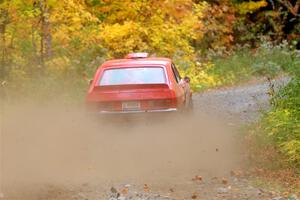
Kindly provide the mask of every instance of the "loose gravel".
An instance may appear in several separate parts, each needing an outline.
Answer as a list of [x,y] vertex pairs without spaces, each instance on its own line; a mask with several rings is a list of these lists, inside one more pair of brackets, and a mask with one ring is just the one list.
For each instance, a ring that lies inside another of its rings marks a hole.
[[[25,188],[19,191],[16,188],[15,195],[10,196],[0,192],[0,199],[7,200],[15,199],[26,200],[43,199],[52,200],[163,200],[181,200],[185,199],[216,200],[299,200],[296,195],[292,194],[288,197],[283,197],[273,191],[266,190],[252,186],[251,181],[234,171],[229,171],[222,176],[218,174],[208,173],[204,175],[204,170],[199,165],[199,170],[194,173],[195,177],[176,178],[181,172],[174,171],[171,181],[166,182],[157,180],[154,182],[149,181],[146,184],[143,176],[133,179],[127,179],[129,181],[111,182],[92,177],[90,181],[78,184],[73,182],[60,185],[56,184],[41,185],[37,185],[38,191],[31,192]],[[228,88],[217,89],[194,95],[194,117],[200,116],[206,116],[211,119],[221,119],[234,130],[242,125],[258,120],[261,113],[269,108],[269,85],[266,81]],[[87,152],[94,152],[97,159],[97,153],[101,154],[104,150],[99,148],[110,149],[106,156],[116,155],[115,151],[120,150],[119,154],[126,152],[126,148],[131,149],[135,156],[140,157],[139,152],[133,151],[135,147],[143,149],[143,153],[151,155],[148,151],[157,151],[157,147],[154,146],[145,150],[145,138],[158,145],[168,145],[155,140],[159,139],[159,135],[148,136],[153,133],[145,133],[144,137],[135,132],[132,137],[138,138],[137,144],[130,142],[124,133],[113,132],[111,137],[112,147],[102,142],[103,148],[99,143],[101,137],[91,132],[84,132],[90,139],[81,138],[82,130],[79,123],[77,130],[73,133],[67,133],[64,137],[65,141],[60,141],[55,145],[63,147],[70,137],[75,138],[70,144],[76,148],[81,148],[79,155],[73,155],[71,149],[64,149],[64,151],[70,151],[69,157],[76,158],[81,155],[82,160],[91,161],[85,156]],[[221,157],[222,153],[228,150],[225,148],[236,145],[231,140],[225,141],[229,143],[222,146],[216,146],[226,138],[226,132],[220,134],[220,141],[214,139],[219,135],[212,132],[209,138],[214,146],[212,146],[204,141],[197,146],[188,146],[188,148],[199,151],[200,156],[220,158],[220,162],[210,161],[216,165],[223,165]],[[188,134],[184,131],[196,130],[202,132],[201,127],[193,127],[202,124],[197,122],[187,123],[187,127],[182,127],[174,125],[175,130],[183,133],[179,134],[166,135],[164,140],[172,143],[172,148],[185,144],[190,144],[192,141],[184,141],[184,135],[196,140],[203,136]],[[10,138],[10,135],[5,137],[12,140],[12,144],[18,143],[28,148],[32,146],[30,142],[26,144],[26,138],[24,134],[20,132],[20,137]],[[275,88],[279,88],[288,82],[289,78],[282,78],[274,81]],[[40,136],[34,135],[36,141],[35,145],[39,145],[39,140],[43,141],[46,136],[49,140],[56,139],[51,135]],[[83,169],[85,173],[94,170],[93,166],[89,167],[80,164],[80,166],[72,165],[75,169]],[[125,158],[119,161],[112,157],[109,159],[117,165],[127,165]],[[190,152],[181,148],[182,155],[193,154],[192,158],[198,155],[194,152]],[[164,160],[160,161],[166,163],[164,167],[173,167],[171,162]],[[156,154],[167,154],[176,150],[166,148],[168,152],[159,152]],[[124,149],[118,149],[118,142],[124,142]],[[181,153],[173,157],[174,160],[181,158]],[[121,131],[131,131],[130,126]],[[61,138],[60,133],[56,133],[54,137]],[[43,128],[42,124],[37,124],[37,128]],[[222,166],[211,166],[210,168],[221,168]],[[10,147],[7,143],[8,149],[14,149],[14,146]],[[165,178],[160,172],[161,180]],[[152,127],[151,123],[144,126]],[[141,157],[142,162],[148,162]],[[101,163],[95,166],[101,168]],[[59,149],[57,149],[57,156],[59,156]],[[186,158],[186,162],[193,162]],[[120,175],[120,170],[115,172]],[[53,129],[60,131],[65,129]],[[177,169],[185,169],[184,166]],[[158,128],[151,128],[156,131]],[[60,118],[55,115],[55,119]],[[88,145],[83,145],[85,141]],[[154,164],[159,166],[159,162]],[[213,122],[211,126],[215,126]],[[105,168],[109,173],[109,169]],[[227,136],[232,137],[232,134]]]

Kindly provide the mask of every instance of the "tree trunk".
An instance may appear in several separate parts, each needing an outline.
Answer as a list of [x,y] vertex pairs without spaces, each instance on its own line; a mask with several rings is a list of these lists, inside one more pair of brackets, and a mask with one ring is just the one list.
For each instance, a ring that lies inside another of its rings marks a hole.
[[51,24],[49,20],[49,8],[46,8],[45,11],[45,19],[44,17],[45,22],[44,27],[45,39],[45,53],[47,58],[50,58],[52,55],[52,43],[51,28]]
[[44,68],[44,63],[46,58],[47,59],[51,57],[52,53],[52,42],[51,29],[51,25],[49,20],[49,16],[50,12],[49,13],[49,8],[47,5],[47,0],[40,0],[39,3],[39,8],[41,13],[40,17],[41,27],[41,33],[40,52],[40,58],[41,64]]
[[40,43],[40,63],[43,68],[44,68],[44,36],[45,38],[44,29],[44,6],[45,0],[40,0],[39,3],[39,8],[41,13],[40,16],[41,27],[40,34],[41,38]]
[[1,44],[0,43],[1,51],[1,58],[0,65],[1,63],[0,70],[0,79],[4,79],[6,75],[6,70],[5,70],[7,62],[5,61],[7,61],[6,56],[7,58],[6,51],[6,29],[8,22],[8,11],[2,8],[1,10],[0,8],[0,26]]

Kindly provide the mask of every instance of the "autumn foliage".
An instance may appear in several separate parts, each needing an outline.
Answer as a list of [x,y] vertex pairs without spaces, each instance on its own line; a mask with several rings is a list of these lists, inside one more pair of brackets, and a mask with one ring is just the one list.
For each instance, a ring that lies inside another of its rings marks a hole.
[[75,100],[83,101],[88,85],[88,80],[92,78],[96,68],[105,60],[113,58],[120,58],[130,52],[147,52],[154,56],[162,56],[172,58],[182,74],[190,76],[193,90],[204,90],[208,88],[230,85],[256,77],[261,76],[273,77],[282,72],[290,73],[295,79],[273,99],[276,103],[271,110],[263,119],[260,127],[268,137],[286,158],[286,162],[298,167],[300,162],[299,89],[300,55],[299,51],[300,47],[300,0],[167,0],[30,0],[0,0],[0,100],[5,99],[18,101],[22,97],[28,97],[42,101],[47,101],[61,97],[66,101]]
[[195,66],[194,63],[197,52],[210,48],[216,48],[220,46],[230,47],[234,41],[233,26],[236,20],[234,7],[230,2],[224,1],[220,4],[216,4],[203,1],[197,2],[190,0],[151,0],[147,1],[133,0],[118,1],[108,0],[22,0],[1,0],[0,4],[1,68],[1,80],[13,85],[19,82],[24,83],[41,74],[46,74],[55,78],[60,75],[65,77],[65,73],[70,72],[82,79],[90,77],[95,68],[105,59],[115,57],[121,57],[128,52],[145,51],[160,56],[174,57],[182,71]]

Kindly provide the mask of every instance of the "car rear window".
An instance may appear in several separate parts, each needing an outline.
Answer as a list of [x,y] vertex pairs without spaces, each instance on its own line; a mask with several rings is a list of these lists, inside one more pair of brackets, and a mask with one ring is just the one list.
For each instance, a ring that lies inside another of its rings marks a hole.
[[114,85],[137,84],[161,84],[166,83],[166,79],[164,69],[161,67],[136,67],[134,68],[127,68],[109,69],[105,70],[101,78],[100,77],[99,86]]

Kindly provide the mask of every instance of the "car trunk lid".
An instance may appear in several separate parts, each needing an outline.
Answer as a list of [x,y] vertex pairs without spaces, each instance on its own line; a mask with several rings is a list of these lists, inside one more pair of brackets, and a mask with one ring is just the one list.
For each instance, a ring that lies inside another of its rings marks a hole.
[[95,87],[93,91],[88,95],[88,101],[93,102],[99,106],[98,108],[102,110],[130,111],[135,110],[146,110],[161,109],[173,107],[176,107],[176,98],[174,98],[174,94],[169,88],[168,84],[139,84],[133,85],[123,85],[103,86],[99,86]]

